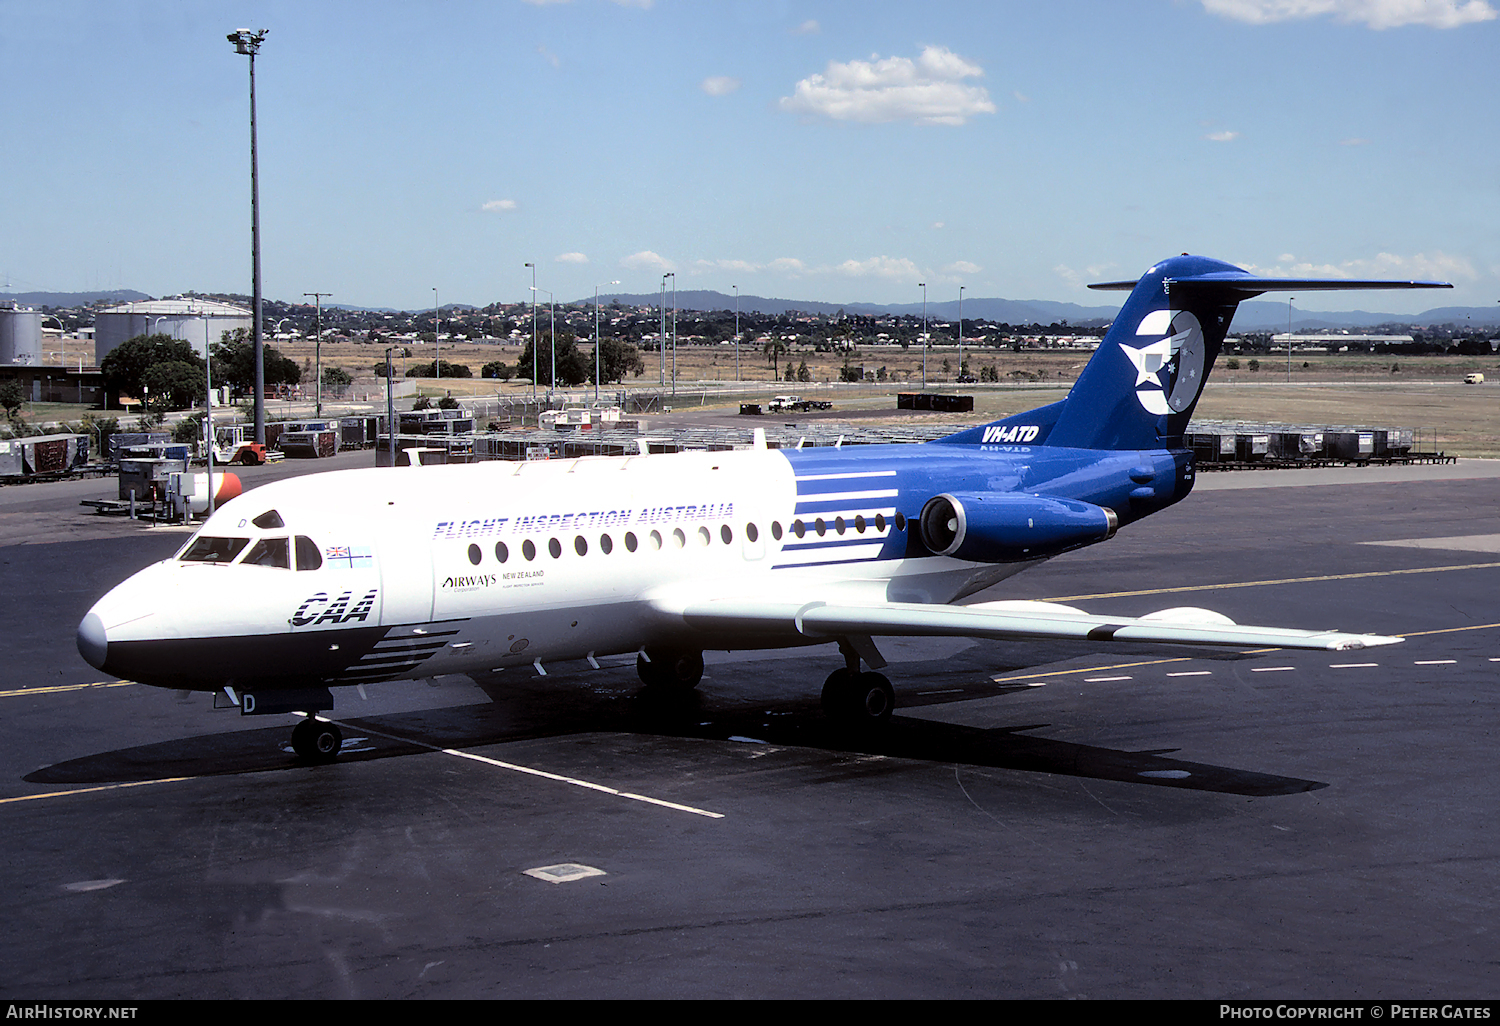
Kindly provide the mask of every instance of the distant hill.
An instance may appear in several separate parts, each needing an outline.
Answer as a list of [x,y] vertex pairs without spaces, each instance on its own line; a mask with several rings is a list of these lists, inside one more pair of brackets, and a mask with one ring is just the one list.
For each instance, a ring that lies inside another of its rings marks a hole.
[[[1441,307],[1410,315],[1364,311],[1314,312],[1298,310],[1293,303],[1291,327],[1295,330],[1349,329],[1373,327],[1384,324],[1419,325],[1462,324],[1500,328],[1500,307]],[[1023,301],[977,297],[963,301],[963,318],[971,318],[1019,325],[1065,323],[1082,327],[1096,326],[1112,321],[1121,304],[1087,306],[1071,303],[1039,300]],[[833,314],[841,310],[854,315],[922,315],[921,302],[884,305],[770,298],[743,294],[739,298],[739,310],[774,315],[790,313]],[[1252,300],[1240,304],[1233,323],[1234,332],[1287,330],[1287,303],[1270,300]],[[735,309],[735,296],[707,290],[680,290],[676,295],[678,310],[706,311]],[[656,306],[661,300],[660,293],[601,295],[599,301],[634,306]],[[927,316],[934,322],[955,321],[959,313],[957,300],[927,303]]]
[[52,292],[0,293],[0,300],[13,300],[20,305],[38,308],[45,306],[60,308],[80,307],[99,302],[118,304],[152,300],[151,296],[132,290],[114,290],[108,291],[65,293]]

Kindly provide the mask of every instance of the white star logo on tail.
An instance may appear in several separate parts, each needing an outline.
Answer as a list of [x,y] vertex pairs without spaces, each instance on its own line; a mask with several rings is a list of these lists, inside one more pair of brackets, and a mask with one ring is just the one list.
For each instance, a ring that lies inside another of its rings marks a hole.
[[[1142,319],[1136,330],[1136,336],[1162,335],[1166,336],[1138,348],[1122,344],[1120,348],[1136,370],[1136,395],[1144,410],[1154,415],[1165,415],[1187,409],[1196,398],[1201,385],[1204,349],[1201,325],[1191,311],[1154,310]],[[1162,371],[1169,372],[1165,383],[1161,379]]]

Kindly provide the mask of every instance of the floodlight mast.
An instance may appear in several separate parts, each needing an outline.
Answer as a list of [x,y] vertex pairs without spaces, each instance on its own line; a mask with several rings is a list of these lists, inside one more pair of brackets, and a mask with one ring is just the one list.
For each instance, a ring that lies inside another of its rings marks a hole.
[[[595,284],[595,303],[596,307],[595,320],[595,341],[596,345],[595,360],[595,391],[594,398],[596,407],[599,401],[600,383],[601,349],[600,336],[599,291],[601,284]],[[610,286],[619,285],[620,281],[617,280],[602,284]]]
[[316,302],[316,322],[315,365],[316,399],[315,416],[322,418],[322,384],[321,361],[321,298],[333,295],[330,293],[314,292],[312,293],[304,293],[304,297],[314,297]]
[[254,425],[256,442],[263,445],[265,441],[265,386],[258,192],[258,166],[255,93],[255,57],[268,30],[264,29],[253,33],[247,29],[241,28],[229,33],[226,38],[235,45],[236,53],[249,56],[252,211],[253,344],[254,360]]

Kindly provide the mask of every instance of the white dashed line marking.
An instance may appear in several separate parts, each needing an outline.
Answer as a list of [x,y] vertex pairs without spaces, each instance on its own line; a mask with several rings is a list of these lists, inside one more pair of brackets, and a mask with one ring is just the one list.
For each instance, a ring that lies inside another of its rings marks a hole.
[[1110,676],[1108,677],[1096,677],[1084,678],[1085,682],[1112,682],[1132,680],[1132,676]]
[[1456,664],[1457,660],[1451,659],[1445,659],[1441,660],[1429,660],[1415,661],[1414,665],[1422,666],[1431,665],[1445,665]]
[[1272,667],[1261,667],[1251,668],[1251,672],[1275,672],[1292,671],[1296,667],[1288,666],[1276,666]]
[[1329,668],[1363,668],[1376,667],[1380,664],[1371,662],[1373,663],[1349,663],[1329,664]]
[[1203,670],[1201,671],[1186,671],[1168,672],[1165,676],[1172,677],[1186,677],[1195,676],[1212,675],[1212,671]]

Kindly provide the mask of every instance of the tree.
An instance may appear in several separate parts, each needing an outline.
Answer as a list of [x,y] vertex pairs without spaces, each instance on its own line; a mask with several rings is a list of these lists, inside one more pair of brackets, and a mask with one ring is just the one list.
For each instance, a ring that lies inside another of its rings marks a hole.
[[145,373],[142,383],[145,389],[148,407],[155,413],[160,414],[170,409],[187,409],[193,407],[207,395],[206,373],[201,361],[172,360],[152,365]]
[[[243,328],[223,333],[221,342],[214,344],[211,349],[214,379],[218,384],[228,384],[236,394],[248,394],[254,391],[254,344],[249,332]],[[263,346],[264,381],[267,386],[283,384],[294,385],[301,382],[301,369],[296,362],[284,356],[272,346]]]
[[0,405],[8,419],[15,420],[26,400],[26,393],[24,388],[18,381],[10,380],[0,386]]
[[[599,343],[601,368],[600,381],[605,382],[622,381],[625,374],[632,371],[638,377],[644,370],[644,363],[636,346],[628,342],[613,338],[601,338]],[[589,377],[593,377],[592,358],[590,358]]]
[[763,352],[768,361],[773,362],[773,378],[779,378],[779,357],[788,352],[788,347],[779,340],[772,338],[765,341],[762,347]]
[[[411,365],[406,372],[406,377],[437,378],[437,360]],[[444,362],[442,368],[443,378],[473,378],[472,370],[467,365]]]
[[[337,395],[342,395],[352,383],[352,375],[342,367],[330,366],[323,369],[322,378],[322,386],[324,390],[332,392]],[[384,370],[382,365],[381,373],[383,377]]]
[[146,375],[155,365],[176,362],[197,366],[202,374],[203,362],[188,342],[160,333],[148,336],[135,336],[118,346],[105,356],[100,366],[107,390],[117,395],[127,395],[137,399],[142,398],[146,387]]
[[483,365],[481,372],[481,378],[495,378],[506,382],[515,375],[515,368],[510,364],[504,361],[491,361]]
[[[576,339],[571,330],[558,331],[556,350],[557,383],[568,386],[581,384],[592,379],[592,365],[578,350]],[[537,350],[540,355],[533,373],[533,356],[530,342],[524,347],[517,366],[519,377],[533,379],[539,384],[552,385],[553,352],[550,333],[545,331],[538,337]]]

